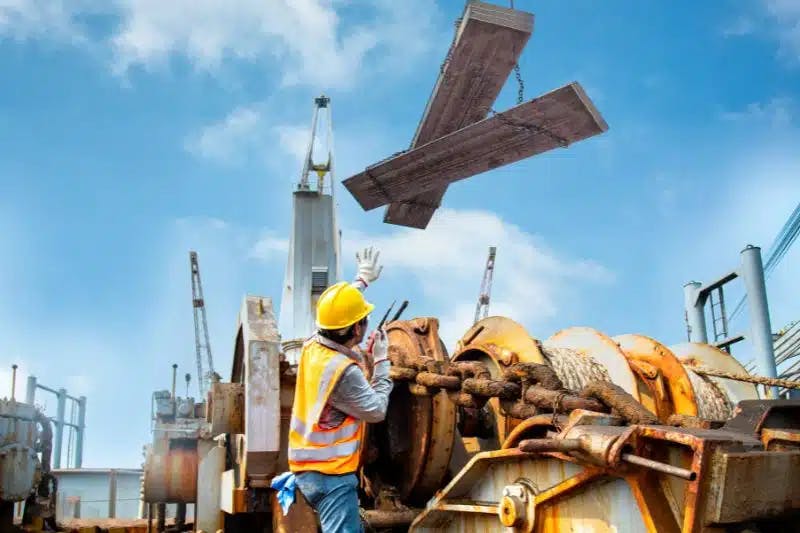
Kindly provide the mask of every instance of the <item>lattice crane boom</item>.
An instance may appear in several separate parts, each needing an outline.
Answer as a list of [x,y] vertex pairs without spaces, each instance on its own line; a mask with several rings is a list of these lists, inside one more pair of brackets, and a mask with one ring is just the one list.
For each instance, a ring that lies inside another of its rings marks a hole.
[[488,317],[489,306],[490,302],[496,253],[496,246],[490,246],[485,268],[481,285],[481,289],[476,307],[474,321],[476,323],[483,318]]
[[[198,387],[201,399],[204,398],[214,372],[213,360],[209,337],[206,312],[197,253],[190,250],[190,262],[192,289],[193,312],[195,336],[196,359],[198,378]],[[204,355],[207,360],[208,368],[208,373],[203,372],[203,361]]]

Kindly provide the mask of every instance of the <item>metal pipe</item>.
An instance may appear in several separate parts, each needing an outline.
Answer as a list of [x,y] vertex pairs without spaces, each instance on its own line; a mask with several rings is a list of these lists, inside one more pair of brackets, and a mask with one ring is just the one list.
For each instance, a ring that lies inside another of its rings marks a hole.
[[52,393],[53,394],[57,395],[59,391],[43,385],[37,384],[37,386],[38,388]]
[[18,365],[14,364],[12,366],[12,375],[11,396],[11,401],[15,401],[16,376],[17,372]]
[[172,367],[173,371],[172,380],[172,399],[175,400],[176,398],[176,381],[177,371],[178,365],[173,363]]
[[53,454],[53,467],[57,469],[61,467],[61,462],[63,435],[65,414],[66,396],[66,390],[62,388],[57,391],[57,398],[58,402],[57,407],[57,413],[55,423],[54,456]]
[[628,453],[622,453],[621,459],[629,463],[644,467],[687,480],[692,481],[696,478],[696,473],[690,470],[663,463],[635,455]]
[[174,525],[180,530],[182,530],[182,527],[185,526],[186,521],[187,507],[186,503],[181,502],[176,504],[176,512]]
[[364,517],[367,523],[373,528],[386,528],[409,526],[421,511],[418,509],[409,509],[407,510],[390,511],[378,510],[368,510],[364,511]]
[[32,405],[34,404],[35,400],[35,394],[37,386],[37,381],[35,376],[29,376],[27,380],[26,395],[26,403]]
[[166,503],[156,503],[156,530],[160,533],[164,533],[166,528],[166,516],[167,512]]
[[116,511],[117,489],[117,471],[114,469],[110,469],[109,474],[109,497],[108,518],[116,518]]
[[684,285],[684,301],[689,340],[691,342],[708,343],[707,330],[705,316],[705,303],[706,297],[702,292],[702,283],[695,281],[691,281]]
[[543,439],[526,439],[521,441],[517,447],[522,451],[528,453],[560,452],[564,453],[572,451],[578,451],[582,450],[582,445],[579,439],[566,439],[547,438]]
[[[761,252],[759,247],[748,245],[741,253],[741,268],[746,290],[751,330],[751,337],[759,372],[763,376],[773,378],[777,377],[769,312]],[[768,387],[767,392],[768,397],[775,399],[779,397],[777,387]]]
[[84,396],[80,396],[78,403],[78,423],[75,448],[75,468],[81,468],[82,466],[83,448],[85,435],[85,424],[86,406],[87,398]]

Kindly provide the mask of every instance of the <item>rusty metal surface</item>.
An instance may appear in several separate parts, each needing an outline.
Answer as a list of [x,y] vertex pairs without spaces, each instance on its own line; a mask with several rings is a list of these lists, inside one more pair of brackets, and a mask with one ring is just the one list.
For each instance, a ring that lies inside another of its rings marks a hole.
[[180,440],[176,439],[170,442],[170,448],[164,453],[155,453],[150,449],[145,461],[144,498],[146,502],[159,503],[195,503],[197,488],[198,461],[197,441],[188,439]]
[[[412,503],[423,503],[439,488],[446,474],[452,451],[456,424],[456,406],[448,400],[445,392],[435,392],[431,395],[413,395],[408,385],[397,382],[392,392],[385,422],[370,426],[369,440],[373,449],[365,470],[369,491],[375,497],[385,485],[396,487],[402,501]],[[447,354],[438,335],[438,320],[429,318],[417,318],[412,320],[391,322],[387,326],[390,348],[390,356],[394,366],[402,362],[408,366],[419,365],[419,369],[425,371],[427,365],[436,366],[447,361]]]
[[647,410],[623,389],[615,384],[606,382],[595,382],[590,384],[581,392],[581,396],[589,398],[595,398],[599,400],[606,406],[613,409],[624,418],[632,423],[655,423],[657,420],[653,414]]
[[544,414],[531,417],[524,420],[512,430],[503,443],[501,448],[504,449],[516,448],[520,441],[525,438],[540,438],[545,436],[548,431],[555,429],[557,425],[562,425],[566,423],[566,417],[562,416],[555,417],[551,414]]
[[210,423],[212,436],[226,433],[244,433],[244,383],[222,383],[218,382],[212,384],[207,396],[206,409],[206,421]]
[[[772,410],[754,404],[747,432],[726,429],[692,428],[651,425],[624,426],[620,417],[573,410],[568,420],[549,426],[543,416],[527,424],[530,431],[539,431],[534,440],[523,440],[518,448],[477,454],[429,504],[425,512],[412,524],[412,531],[441,531],[504,530],[500,518],[523,531],[572,531],[576,530],[625,531],[701,531],[710,525],[762,519],[800,510],[800,451],[764,451],[755,429],[771,439],[793,442],[800,440],[800,431],[765,428],[766,421],[785,423],[791,408],[772,405]],[[613,487],[613,496],[607,498],[608,487]],[[493,507],[502,514],[490,516]]]
[[713,479],[711,495],[711,500],[706,508],[706,520],[715,524],[726,524],[761,518],[769,518],[790,511],[800,509],[800,452],[752,452],[748,453],[725,453],[715,460],[711,475]]
[[455,352],[461,352],[470,347],[478,348],[492,353],[495,358],[505,366],[520,362],[545,363],[544,358],[537,343],[521,325],[506,317],[493,316],[482,320],[471,327],[459,340]]
[[664,422],[672,414],[698,415],[697,402],[692,384],[686,370],[675,355],[668,348],[652,338],[643,335],[627,334],[612,338],[620,347],[634,370],[642,378],[642,382],[648,387],[650,394],[654,399],[655,414]]
[[746,400],[738,403],[734,410],[733,417],[724,424],[723,428],[730,431],[736,431],[751,435],[758,435],[764,428],[791,429],[800,429],[800,400]]
[[[499,379],[508,367],[520,363],[546,363],[536,340],[532,338],[525,328],[509,318],[494,316],[481,320],[470,328],[457,343],[456,352],[452,357],[452,361],[481,361],[488,369],[493,379]],[[492,422],[495,435],[487,439],[465,438],[464,443],[468,450],[497,450],[520,420],[504,415],[499,398],[491,398],[487,404],[487,411]],[[523,412],[517,413],[526,417],[535,414],[535,408],[528,408]]]
[[800,431],[796,430],[772,429],[763,429],[761,432],[761,440],[766,450],[771,451],[789,451],[800,450]]
[[389,511],[379,510],[368,510],[363,513],[364,518],[371,528],[383,528],[406,527],[412,523],[415,518],[419,515],[420,510],[416,509],[408,509],[406,510]]
[[317,533],[319,529],[318,521],[316,513],[299,490],[295,490],[295,501],[289,508],[289,513],[284,514],[278,501],[276,492],[272,492],[270,496],[270,502],[272,525],[272,531],[275,533]]
[[517,482],[529,487],[521,510],[519,531],[646,531],[645,523],[641,514],[631,512],[637,505],[633,490],[625,480],[606,477],[603,470],[582,466],[550,456],[531,456],[515,450],[479,453],[429,504],[426,510],[412,524],[411,531],[505,531],[500,518],[506,487]]

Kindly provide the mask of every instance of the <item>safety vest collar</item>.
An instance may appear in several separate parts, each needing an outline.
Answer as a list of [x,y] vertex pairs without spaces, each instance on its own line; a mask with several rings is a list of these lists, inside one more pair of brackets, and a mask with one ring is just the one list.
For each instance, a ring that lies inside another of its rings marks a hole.
[[347,356],[358,363],[363,363],[363,357],[357,352],[347,347],[316,333],[306,341],[305,340],[304,346],[311,342],[316,342],[330,349]]

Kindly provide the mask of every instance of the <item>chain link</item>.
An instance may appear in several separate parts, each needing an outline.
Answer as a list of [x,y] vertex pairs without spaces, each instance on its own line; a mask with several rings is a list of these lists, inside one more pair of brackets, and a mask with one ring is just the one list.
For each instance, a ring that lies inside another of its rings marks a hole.
[[499,113],[493,109],[491,109],[491,114],[501,122],[506,125],[514,128],[518,130],[523,130],[542,135],[548,137],[562,148],[565,148],[569,146],[569,141],[556,135],[545,128],[532,124],[513,120],[506,116],[505,113]]
[[524,102],[524,83],[521,74],[520,68],[518,62],[514,67],[515,77],[518,85],[517,104],[519,105]]
[[462,361],[446,362],[427,357],[421,357],[408,361],[398,353],[390,351],[391,367],[390,376],[393,380],[407,383],[411,394],[419,396],[431,396],[443,391],[453,403],[463,408],[482,409],[490,398],[498,398],[503,413],[508,416],[524,419],[545,412],[556,415],[578,409],[583,409],[598,412],[615,412],[627,420],[636,423],[653,423],[656,419],[631,396],[613,383],[602,381],[590,381],[579,393],[566,388],[550,365],[534,363],[518,363],[505,368],[500,379],[493,378],[485,363],[477,361]]

